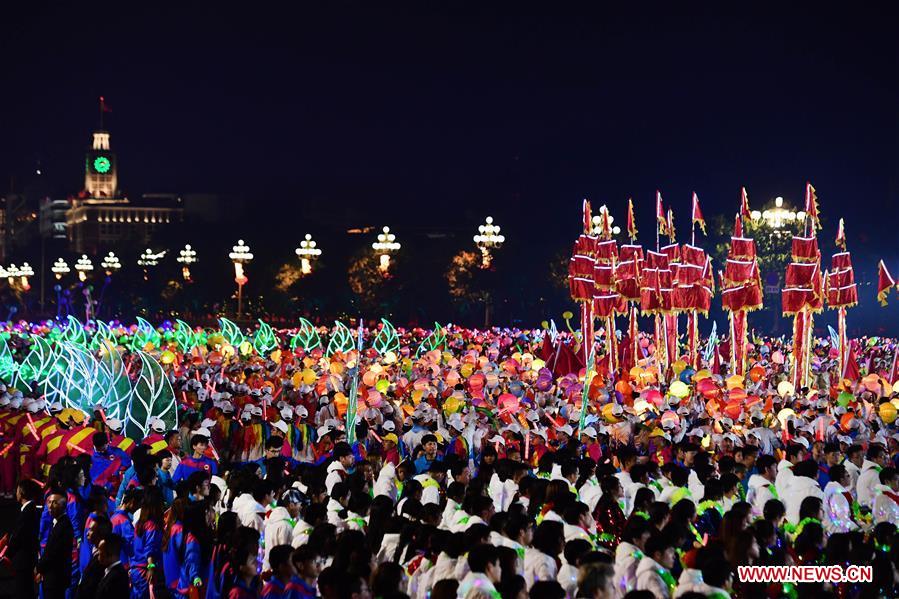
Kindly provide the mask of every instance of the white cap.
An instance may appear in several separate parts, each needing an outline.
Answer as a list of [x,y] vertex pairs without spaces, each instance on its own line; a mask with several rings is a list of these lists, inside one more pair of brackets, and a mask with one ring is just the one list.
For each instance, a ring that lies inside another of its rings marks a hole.
[[252,415],[251,411],[245,410],[241,413],[240,418],[243,420],[247,421],[251,420],[252,416]]
[[570,424],[566,424],[563,426],[555,428],[558,432],[565,433],[569,436],[572,436],[574,433],[573,429]]
[[263,415],[263,411],[261,406],[255,405],[251,407],[251,414],[255,416],[261,416]]
[[489,443],[498,443],[504,445],[505,445],[506,441],[505,440],[502,436],[498,435],[494,435],[491,439],[488,440]]
[[289,406],[285,406],[281,408],[280,413],[281,417],[285,420],[292,419],[294,415],[293,410]]
[[119,432],[123,429],[123,425],[122,421],[117,418],[108,418],[105,422],[108,428],[114,432]]
[[581,434],[595,439],[597,437],[597,433],[595,429],[591,426],[589,426],[584,428],[581,432]]
[[839,443],[843,443],[848,445],[852,445],[854,443],[853,442],[852,438],[846,435],[838,435],[836,438]]
[[34,401],[30,402],[25,406],[27,411],[32,414],[38,412],[41,408],[40,402],[39,402]]
[[57,401],[53,401],[49,406],[49,410],[51,414],[53,414],[61,412],[64,408],[61,402]]
[[209,429],[202,427],[194,431],[194,435],[201,435],[206,437],[207,439],[211,439],[211,433]]
[[807,439],[803,437],[799,436],[796,437],[792,440],[796,443],[801,445],[807,450],[809,449],[810,445]]
[[297,405],[295,409],[295,413],[298,418],[306,418],[308,415],[308,411],[306,407],[301,405]]
[[4,407],[10,404],[10,400],[9,396],[5,395],[1,397],[0,398],[0,407]]
[[544,439],[544,441],[548,440],[548,436],[546,430],[541,428],[537,429],[535,429],[531,430],[531,433]]
[[271,424],[273,427],[285,434],[288,432],[289,428],[287,422],[283,420],[279,420]]
[[534,422],[538,421],[539,420],[539,416],[537,412],[536,411],[532,409],[533,410],[528,410],[525,416],[527,420]]
[[155,418],[151,419],[150,426],[151,430],[158,433],[164,433],[166,430],[166,426],[164,421],[157,417],[153,417]]
[[392,432],[395,430],[395,425],[394,421],[390,420],[388,420],[383,423],[382,427],[385,431]]

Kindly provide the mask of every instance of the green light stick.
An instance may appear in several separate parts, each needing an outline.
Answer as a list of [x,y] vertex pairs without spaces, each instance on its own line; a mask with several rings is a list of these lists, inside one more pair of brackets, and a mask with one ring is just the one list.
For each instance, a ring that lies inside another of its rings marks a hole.
[[588,397],[589,385],[592,380],[590,374],[595,364],[595,348],[592,348],[589,355],[586,367],[582,397],[581,410],[579,422],[578,433],[580,435],[586,426],[586,419],[588,404]]
[[363,327],[361,317],[358,329],[357,347],[356,348],[358,353],[356,363],[348,372],[351,377],[351,384],[347,407],[345,428],[347,437],[347,442],[352,446],[355,440],[355,421],[357,409],[358,385],[359,372],[361,363],[361,354],[363,343]]

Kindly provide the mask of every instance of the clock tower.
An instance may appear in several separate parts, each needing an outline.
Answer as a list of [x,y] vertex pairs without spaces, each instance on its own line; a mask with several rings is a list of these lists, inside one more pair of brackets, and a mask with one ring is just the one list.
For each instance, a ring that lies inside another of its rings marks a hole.
[[118,192],[117,177],[117,167],[115,154],[110,151],[110,134],[105,131],[98,131],[93,134],[92,148],[87,152],[85,170],[85,189],[91,198],[115,198]]

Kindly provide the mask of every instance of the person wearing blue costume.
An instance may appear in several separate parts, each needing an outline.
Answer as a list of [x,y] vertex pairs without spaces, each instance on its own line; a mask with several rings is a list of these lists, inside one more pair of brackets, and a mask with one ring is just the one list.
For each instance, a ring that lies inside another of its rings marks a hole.
[[146,599],[151,596],[151,584],[154,590],[153,595],[158,596],[155,590],[163,585],[161,568],[163,563],[162,554],[162,546],[164,507],[161,491],[152,487],[145,490],[143,500],[140,507],[140,514],[134,529],[134,553],[129,573],[131,581],[131,599]]
[[183,458],[176,469],[172,479],[175,484],[188,477],[194,472],[202,470],[211,475],[218,474],[218,466],[216,462],[204,455],[209,445],[209,438],[204,435],[196,434],[191,437],[192,455]]
[[436,436],[432,434],[426,434],[421,439],[421,445],[424,453],[418,458],[414,462],[416,470],[416,474],[428,473],[431,463],[443,457],[438,454],[438,444]]
[[117,488],[120,482],[122,472],[131,466],[131,459],[123,450],[110,446],[106,432],[97,432],[92,439],[94,451],[91,457],[90,478],[92,484],[104,487],[110,491]]
[[192,589],[197,589],[201,597],[207,583],[208,567],[211,556],[213,540],[213,532],[211,524],[215,516],[214,509],[205,501],[190,503],[185,510],[183,523],[184,545],[184,552],[180,567],[180,574],[176,592],[184,596],[188,595]]

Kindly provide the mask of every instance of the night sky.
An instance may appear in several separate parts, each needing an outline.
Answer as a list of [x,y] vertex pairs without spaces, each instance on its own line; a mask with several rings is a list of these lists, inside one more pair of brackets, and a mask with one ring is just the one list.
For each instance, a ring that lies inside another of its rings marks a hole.
[[[464,246],[488,212],[505,228],[509,251],[521,256],[516,277],[544,277],[550,256],[568,247],[577,233],[581,198],[608,204],[621,222],[628,196],[635,200],[642,242],[653,243],[653,195],[657,187],[674,209],[682,241],[687,236],[691,191],[698,192],[706,216],[737,211],[740,185],[748,188],[753,209],[781,194],[792,205],[800,205],[806,179],[816,186],[825,223],[821,250],[831,253],[837,217],[845,216],[850,248],[868,279],[881,256],[899,274],[899,248],[895,235],[899,211],[899,60],[893,13],[842,4],[842,11],[827,12],[815,4],[730,12],[641,4],[642,11],[626,13],[592,4],[555,13],[521,4],[425,2],[408,3],[316,2],[293,10],[244,2],[238,10],[216,5],[171,8],[158,3],[121,13],[111,2],[55,9],[26,6],[0,24],[0,64],[2,68],[0,173],[22,185],[40,165],[45,185],[62,198],[81,189],[84,150],[97,123],[97,97],[103,94],[114,112],[107,116],[123,189],[133,196],[146,192],[215,193],[253,201],[241,236],[283,240],[288,255],[306,230],[336,244],[344,241],[336,232],[355,226],[389,224],[401,238],[423,232],[452,232]],[[896,307],[880,313],[866,297],[867,319],[898,316]]]

